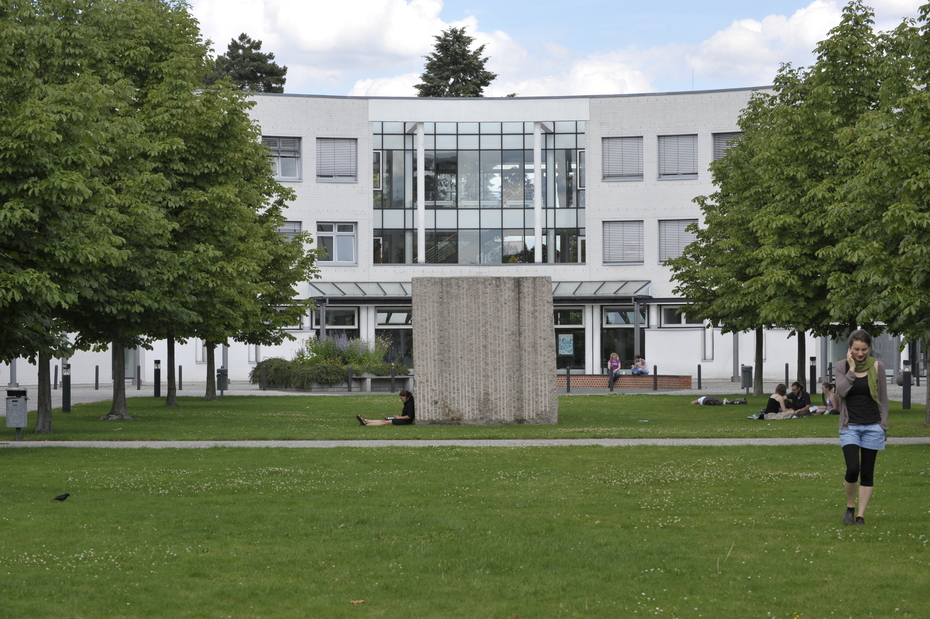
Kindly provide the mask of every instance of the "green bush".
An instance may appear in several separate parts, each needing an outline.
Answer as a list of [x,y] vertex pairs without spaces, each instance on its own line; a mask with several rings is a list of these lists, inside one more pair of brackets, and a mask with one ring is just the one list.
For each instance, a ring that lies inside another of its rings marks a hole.
[[[257,385],[261,382],[262,368],[267,368],[267,381],[269,386],[305,390],[310,390],[313,384],[334,385],[346,382],[349,367],[355,377],[368,373],[378,376],[390,376],[392,365],[384,360],[390,349],[390,342],[382,338],[370,343],[364,340],[350,340],[343,335],[319,339],[313,338],[307,340],[304,346],[296,352],[293,360],[270,358],[257,363],[250,373],[250,382]],[[394,369],[396,377],[409,375],[408,367],[396,362]]]

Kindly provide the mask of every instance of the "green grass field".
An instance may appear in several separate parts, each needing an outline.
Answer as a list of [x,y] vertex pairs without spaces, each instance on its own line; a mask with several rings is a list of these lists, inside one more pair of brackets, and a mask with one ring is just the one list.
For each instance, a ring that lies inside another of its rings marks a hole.
[[[749,405],[709,407],[689,404],[693,396],[671,395],[589,395],[560,396],[559,425],[360,427],[354,416],[360,413],[372,418],[399,413],[401,405],[397,395],[363,395],[355,396],[242,396],[221,398],[218,402],[206,402],[194,397],[181,397],[179,408],[165,408],[161,399],[141,397],[127,400],[132,422],[99,422],[99,417],[109,411],[109,402],[75,405],[71,413],[53,413],[53,435],[37,436],[24,429],[24,440],[289,440],[352,439],[587,438],[686,438],[709,437],[747,438],[790,437],[834,437],[838,435],[838,416],[814,416],[795,420],[763,421],[746,419],[747,415],[764,407],[766,398],[749,398]],[[923,405],[902,412],[901,402],[891,402],[889,436],[929,436]],[[8,433],[3,440],[11,439],[16,431],[0,428]]]
[[[890,446],[879,455],[874,496],[865,527],[843,527],[842,457],[837,445],[765,447],[404,447],[309,449],[230,448],[170,449],[0,449],[0,618],[9,619],[44,617],[233,617],[237,618],[374,617],[508,618],[589,617],[747,618],[927,617],[930,531],[930,445]],[[107,405],[82,405],[69,415],[55,413],[56,439],[145,438],[469,438],[484,427],[360,427],[352,411],[396,413],[396,396],[353,397],[227,398],[216,404],[184,399],[181,409],[169,410],[153,400],[130,400],[134,422],[97,422]],[[560,426],[497,428],[500,436],[661,436],[682,425],[680,436],[836,436],[836,417],[764,422],[744,419],[753,406],[697,407],[681,396],[574,396],[561,398]],[[922,434],[923,410],[903,412],[893,409],[892,434]],[[61,504],[50,499],[64,491],[73,495]]]

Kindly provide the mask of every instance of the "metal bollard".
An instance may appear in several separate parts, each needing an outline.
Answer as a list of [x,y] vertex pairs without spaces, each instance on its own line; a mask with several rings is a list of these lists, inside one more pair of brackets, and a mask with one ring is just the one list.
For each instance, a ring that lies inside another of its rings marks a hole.
[[395,393],[395,367],[393,363],[392,363],[391,367],[390,382],[390,391],[392,394]]
[[352,392],[352,369],[350,365],[347,370],[347,378],[348,392]]
[[137,390],[141,390],[141,366],[137,364],[136,372],[136,376]]
[[99,365],[98,365],[96,366],[95,367],[95,390],[99,390]]
[[700,390],[702,389],[701,382],[702,384],[702,371],[701,364],[698,364],[697,369],[697,389]]
[[58,389],[58,365],[54,366],[54,376],[53,389],[56,390]]
[[571,374],[571,366],[570,364],[566,366],[566,393],[570,393],[571,391],[571,382],[570,378]]
[[657,391],[658,381],[657,367],[655,364],[653,367],[653,391]]
[[67,413],[71,412],[71,364],[62,364],[62,412]]
[[816,369],[816,357],[810,357],[810,364],[809,379],[808,392],[814,392],[816,381],[817,376]]
[[909,359],[904,361],[903,378],[902,409],[908,411],[911,407],[911,376],[910,363]]
[[789,380],[789,365],[787,362],[785,365],[785,385],[790,387],[791,382]]
[[161,398],[161,375],[160,360],[155,360],[154,365],[154,398]]
[[183,390],[182,371],[183,367],[179,365],[178,368],[178,391]]

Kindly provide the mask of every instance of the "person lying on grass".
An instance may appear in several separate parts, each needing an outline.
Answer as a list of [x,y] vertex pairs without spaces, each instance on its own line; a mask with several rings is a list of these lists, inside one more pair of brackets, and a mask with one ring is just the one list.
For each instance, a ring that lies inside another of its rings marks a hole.
[[361,425],[366,426],[396,425],[409,425],[413,424],[415,417],[414,399],[412,393],[405,389],[398,394],[403,403],[403,407],[401,415],[379,420],[369,420],[361,415],[357,415],[357,419]]

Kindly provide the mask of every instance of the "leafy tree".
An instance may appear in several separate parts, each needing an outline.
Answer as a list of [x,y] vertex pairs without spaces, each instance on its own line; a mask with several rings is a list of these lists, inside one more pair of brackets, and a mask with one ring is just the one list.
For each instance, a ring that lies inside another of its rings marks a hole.
[[253,40],[244,33],[237,38],[230,41],[226,53],[217,57],[213,64],[212,72],[208,73],[205,79],[206,85],[211,85],[224,78],[228,78],[241,90],[256,92],[283,93],[286,80],[287,68],[274,62],[275,54],[261,52],[262,40]]
[[754,216],[753,225],[764,248],[754,256],[762,269],[749,285],[768,301],[761,307],[764,321],[793,331],[798,337],[797,380],[805,385],[806,356],[804,332],[810,331],[817,336],[841,337],[855,321],[855,310],[840,313],[841,306],[828,299],[828,278],[849,268],[847,261],[829,259],[833,254],[825,250],[856,232],[859,222],[826,216],[838,189],[848,181],[849,173],[837,164],[844,154],[838,134],[875,105],[881,85],[880,54],[872,27],[872,12],[856,0],[845,7],[841,21],[816,48],[817,60],[811,68],[799,70],[783,67],[776,81],[770,116],[754,163],[760,187],[767,196]]
[[[39,360],[39,383],[37,432],[51,432],[51,399],[48,358],[70,354],[71,347],[63,335],[68,325],[63,317],[92,292],[100,269],[120,265],[126,258],[125,239],[112,224],[121,217],[122,204],[140,187],[158,183],[146,166],[140,124],[131,111],[136,94],[132,82],[116,69],[113,57],[125,48],[116,38],[131,37],[133,29],[119,3],[105,0],[47,0],[25,3],[4,3],[0,9],[0,120],[0,201],[3,210],[0,219],[0,312],[5,330],[0,340],[0,356],[6,360],[20,356]],[[147,222],[142,216],[135,224],[143,228]]]
[[721,328],[723,333],[756,331],[757,340],[755,360],[754,393],[762,396],[762,347],[759,343],[763,327],[772,326],[764,321],[763,310],[768,299],[749,283],[761,274],[756,254],[761,250],[761,241],[752,224],[755,214],[769,197],[761,190],[754,159],[758,150],[764,147],[761,128],[766,126],[771,114],[772,96],[756,93],[740,117],[740,127],[747,131],[737,146],[728,149],[724,157],[714,162],[711,167],[717,191],[710,196],[696,198],[705,218],[702,226],[691,225],[697,238],[683,250],[682,256],[666,261],[677,284],[674,292],[690,300],[688,313],[702,318]]
[[[862,114],[857,124],[842,131],[840,143],[846,155],[840,163],[852,178],[842,188],[830,212],[831,219],[854,219],[863,232],[838,241],[832,252],[837,260],[845,260],[852,268],[831,278],[831,299],[838,304],[855,303],[848,306],[860,322],[882,321],[890,332],[902,335],[908,340],[930,342],[930,157],[926,145],[930,139],[930,48],[930,4],[921,7],[919,31],[906,22],[882,40],[884,82],[878,105]],[[930,426],[929,411],[926,422]]]
[[484,69],[489,58],[481,58],[485,45],[481,45],[473,51],[470,48],[475,39],[466,34],[465,28],[451,27],[440,35],[434,37],[436,41],[433,52],[425,56],[426,62],[424,70],[420,77],[422,82],[415,86],[419,97],[481,97],[484,90],[498,75]]

